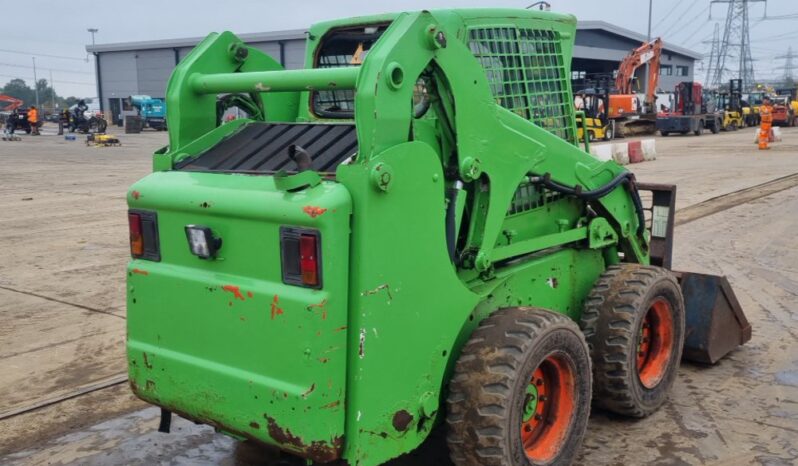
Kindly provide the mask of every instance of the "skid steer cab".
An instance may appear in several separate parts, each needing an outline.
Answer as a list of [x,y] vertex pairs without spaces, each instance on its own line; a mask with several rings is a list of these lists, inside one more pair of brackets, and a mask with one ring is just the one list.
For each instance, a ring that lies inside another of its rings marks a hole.
[[[710,363],[751,337],[729,285],[722,278],[670,272],[675,188],[638,185],[632,174],[617,164],[596,160],[578,147],[570,80],[570,66],[576,22],[573,16],[538,11],[486,9],[403,13],[315,24],[308,32],[306,70],[284,70],[276,61],[227,32],[209,35],[175,68],[166,92],[169,146],[154,152],[154,172],[133,185],[128,193],[132,261],[128,267],[128,361],[131,387],[140,398],[163,408],[165,431],[172,412],[230,435],[279,447],[287,456],[322,463],[375,466],[415,448],[442,422],[455,465],[567,464],[578,454],[592,404],[632,417],[648,416],[666,400],[683,353]],[[230,112],[242,112],[247,116],[229,121]]]

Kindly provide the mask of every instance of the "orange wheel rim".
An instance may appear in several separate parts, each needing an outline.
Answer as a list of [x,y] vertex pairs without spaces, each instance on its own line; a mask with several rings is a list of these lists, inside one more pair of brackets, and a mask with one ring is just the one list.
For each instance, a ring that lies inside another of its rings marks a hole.
[[652,303],[645,316],[638,336],[637,367],[639,380],[645,388],[652,389],[660,383],[668,369],[671,358],[674,341],[673,330],[673,318],[670,304],[664,299],[660,298]]
[[553,354],[544,359],[533,373],[528,386],[521,426],[521,439],[527,457],[532,461],[541,462],[549,461],[559,453],[565,441],[574,417],[575,405],[575,368],[563,355]]

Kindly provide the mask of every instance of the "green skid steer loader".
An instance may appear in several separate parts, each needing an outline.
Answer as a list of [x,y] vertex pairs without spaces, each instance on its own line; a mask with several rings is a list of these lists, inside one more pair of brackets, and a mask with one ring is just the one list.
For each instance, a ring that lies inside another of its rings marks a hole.
[[[631,173],[617,164],[594,159],[578,146],[569,75],[576,21],[573,16],[526,10],[478,9],[389,14],[315,24],[308,32],[306,69],[289,70],[229,32],[208,35],[174,70],[167,89],[169,145],[154,153],[154,170],[127,192],[132,259],[127,270],[128,354],[130,384],[138,397],[161,407],[164,431],[173,412],[235,437],[261,442],[313,463],[378,465],[418,447],[437,424],[446,423],[451,458],[456,465],[568,464],[578,454],[592,404],[628,416],[643,417],[663,405],[683,355],[710,364],[750,338],[750,329],[726,280],[720,277],[671,271],[675,187],[638,184]],[[234,107],[248,116],[228,121]]]

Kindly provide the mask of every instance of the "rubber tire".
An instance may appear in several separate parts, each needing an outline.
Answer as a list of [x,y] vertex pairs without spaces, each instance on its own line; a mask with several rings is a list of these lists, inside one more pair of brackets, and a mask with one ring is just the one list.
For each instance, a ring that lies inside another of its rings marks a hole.
[[719,120],[715,120],[714,124],[713,125],[710,129],[711,133],[714,134],[718,134],[720,131],[720,124],[721,124]]
[[666,137],[670,134],[668,131],[660,131],[661,135],[661,136]]
[[448,429],[447,442],[452,460],[456,466],[527,466],[535,464],[528,459],[521,443],[521,423],[526,387],[534,370],[540,362],[554,351],[563,351],[575,365],[575,396],[573,421],[558,455],[545,464],[567,465],[572,463],[581,448],[590,412],[591,380],[589,349],[582,333],[574,321],[567,317],[543,309],[524,307],[500,309],[482,321],[462,350],[449,385],[446,420]]
[[[685,333],[685,308],[680,286],[673,274],[664,268],[634,264],[622,264],[609,267],[599,278],[586,299],[580,325],[590,346],[593,365],[593,405],[618,414],[631,417],[642,418],[654,412],[665,402],[676,378],[683,348]],[[670,304],[674,325],[674,337],[669,364],[660,382],[652,390],[643,386],[637,372],[637,359],[638,337],[646,312],[654,298],[663,296]]]
[[730,131],[737,131],[738,129],[737,123],[736,121],[732,121],[730,125]]
[[693,132],[695,136],[701,136],[704,128],[704,122],[702,119],[699,123],[698,129],[694,130]]
[[614,137],[614,132],[612,127],[610,126],[605,130],[605,134],[603,140],[605,141],[609,141],[613,139]]
[[592,142],[595,140],[595,136],[593,132],[594,131],[588,131],[587,135],[588,141],[588,142]]

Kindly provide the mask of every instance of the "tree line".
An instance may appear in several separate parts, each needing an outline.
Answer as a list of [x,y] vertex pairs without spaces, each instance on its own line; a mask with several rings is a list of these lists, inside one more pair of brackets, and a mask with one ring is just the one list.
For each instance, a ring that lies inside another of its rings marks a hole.
[[[15,78],[6,83],[0,90],[0,94],[4,94],[19,99],[23,101],[26,107],[36,104],[36,90],[38,90],[39,98],[39,107],[45,111],[52,111],[54,107],[61,109],[70,107],[78,102],[81,98],[73,96],[63,97],[58,95],[46,79],[39,79],[36,83],[36,89],[28,85],[24,79]],[[91,99],[83,99],[87,103],[91,103]]]

